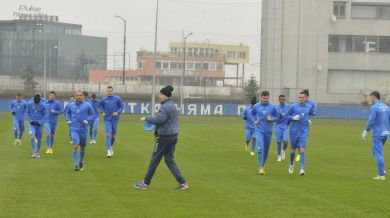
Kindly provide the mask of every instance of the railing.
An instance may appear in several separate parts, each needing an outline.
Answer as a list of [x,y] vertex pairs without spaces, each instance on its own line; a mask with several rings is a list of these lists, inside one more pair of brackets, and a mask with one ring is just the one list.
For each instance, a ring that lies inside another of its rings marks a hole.
[[[226,59],[226,55],[225,54],[215,53],[193,53],[190,52],[186,53],[186,58],[205,58],[222,59]],[[157,57],[183,57],[183,53],[162,52],[161,52],[157,52]],[[154,52],[143,51],[139,51],[138,53],[137,51],[137,57],[154,57]]]

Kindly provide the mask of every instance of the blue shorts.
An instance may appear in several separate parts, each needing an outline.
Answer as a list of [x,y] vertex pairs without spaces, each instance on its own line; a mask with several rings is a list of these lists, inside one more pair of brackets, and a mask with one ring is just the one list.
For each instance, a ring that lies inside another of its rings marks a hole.
[[36,137],[38,139],[42,139],[43,127],[43,125],[39,126],[29,124],[29,135],[32,136]]
[[288,141],[288,127],[287,129],[283,129],[276,127],[275,128],[275,141],[277,142]]
[[20,132],[24,132],[25,130],[25,122],[26,121],[22,120],[13,119],[14,131],[16,131],[20,130]]
[[270,144],[272,135],[272,132],[268,133],[256,132],[255,133],[257,144],[257,152],[260,152],[269,151]]
[[89,127],[90,129],[94,128],[98,128],[99,122],[99,117],[95,117],[93,120],[92,119],[90,123],[89,121]]
[[46,129],[46,134],[48,134],[55,135],[55,134],[57,123],[45,123]]
[[88,132],[79,132],[71,131],[71,138],[73,142],[73,145],[80,145],[82,147],[86,147],[87,143],[87,140]]
[[307,141],[308,134],[302,134],[290,133],[290,137],[291,143],[290,141],[291,147],[291,149],[295,149],[299,147],[300,148],[306,149]]
[[104,121],[104,123],[106,134],[109,133],[113,134],[111,135],[116,135],[118,123],[118,120],[114,121]]
[[246,130],[246,140],[248,141],[252,139],[253,138],[255,138],[255,133],[253,128],[253,130],[247,129]]

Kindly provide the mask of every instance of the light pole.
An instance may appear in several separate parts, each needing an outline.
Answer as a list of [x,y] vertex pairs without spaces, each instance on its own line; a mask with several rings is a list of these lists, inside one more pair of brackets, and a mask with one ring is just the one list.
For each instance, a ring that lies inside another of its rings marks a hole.
[[[209,89],[209,82],[210,84],[209,80],[210,66],[210,54],[211,56],[210,49],[210,40],[208,37],[206,40],[208,43],[208,53],[207,51],[208,55],[208,76],[207,81],[208,87]],[[202,74],[203,82],[202,80],[204,87],[204,102],[206,102],[206,83],[204,82],[205,80],[203,75]]]
[[123,61],[123,84],[125,84],[125,59],[126,43],[126,20],[121,17],[122,16],[114,15],[115,18],[119,18],[123,20],[124,22],[124,46]]
[[[51,59],[52,55],[51,51],[52,49],[50,46],[49,53],[49,76],[50,74],[49,79],[51,84],[52,80],[51,75],[52,72],[51,67],[52,69],[52,64]],[[57,46],[54,46],[54,49],[57,49]]]
[[183,114],[184,114],[183,101],[183,83],[185,71],[186,66],[185,65],[186,49],[186,38],[189,36],[195,34],[192,32],[190,33],[186,36],[184,37],[183,52],[183,60],[182,69],[181,86],[181,109]]

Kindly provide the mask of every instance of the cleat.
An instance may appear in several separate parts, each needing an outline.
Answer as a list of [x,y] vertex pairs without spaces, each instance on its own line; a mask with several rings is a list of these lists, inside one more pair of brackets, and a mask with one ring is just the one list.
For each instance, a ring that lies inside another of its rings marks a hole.
[[83,169],[83,163],[79,163],[79,170],[82,171]]
[[249,149],[249,145],[245,145],[245,151],[247,151],[248,153]]
[[77,164],[75,167],[75,171],[79,171],[79,166]]
[[92,140],[92,143],[95,144],[96,144],[96,140]]
[[292,174],[294,169],[294,165],[290,165],[289,170],[289,174]]
[[303,176],[305,175],[305,172],[302,168],[300,171],[300,174],[298,175]]
[[31,157],[31,158],[35,158],[36,156],[34,152]]
[[254,156],[256,154],[253,152],[251,152],[251,155]]
[[15,145],[19,145],[18,140],[15,139],[14,144]]
[[377,175],[379,176],[372,178],[375,180],[385,180],[385,176],[381,176]]
[[92,144],[93,142],[91,139],[89,143]]
[[40,157],[39,153],[36,153],[35,158],[40,158]]
[[278,157],[277,161],[280,162],[281,162],[282,157],[280,156],[282,155],[278,155]]
[[114,154],[113,149],[111,146],[110,153],[111,151],[111,156],[115,155]]
[[18,140],[19,145],[21,146],[22,145],[21,140]]
[[48,149],[50,150],[50,154],[53,154],[53,149],[52,148]]
[[[133,184],[135,188],[142,189],[149,189],[149,185],[145,184],[143,180],[142,182],[136,183]],[[188,189],[188,186],[187,187]]]
[[47,149],[46,152],[46,154],[49,154],[50,153],[50,149]]
[[70,144],[73,144],[73,141],[70,141]]
[[295,160],[296,162],[300,161],[300,154],[297,154],[297,157],[296,155]]
[[189,188],[187,183],[180,183],[182,184],[179,183],[177,187],[173,188],[176,189],[188,189]]
[[36,145],[38,142],[38,140],[36,138],[35,141]]
[[259,168],[259,173],[260,175],[264,175],[265,173],[265,167],[264,167],[260,169]]
[[110,158],[111,156],[111,150],[107,150],[107,157]]
[[281,154],[283,161],[285,158],[285,152],[286,151],[282,150],[282,156]]

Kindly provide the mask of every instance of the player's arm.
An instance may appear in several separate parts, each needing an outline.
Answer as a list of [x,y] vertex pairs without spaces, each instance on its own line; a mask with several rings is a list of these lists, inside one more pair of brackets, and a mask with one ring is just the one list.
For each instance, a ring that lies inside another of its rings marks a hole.
[[369,119],[367,125],[365,129],[366,132],[369,132],[372,128],[375,122],[376,118],[376,112],[373,108],[373,106],[370,110],[370,114]]
[[71,108],[69,107],[69,103],[65,109],[65,112],[64,113],[66,117],[67,122],[71,122]]
[[311,114],[312,116],[316,116],[317,112],[317,110],[314,102],[313,101]]
[[118,97],[118,101],[117,102],[118,106],[118,110],[116,111],[118,114],[122,113],[122,112],[124,108],[123,102],[121,98]]
[[245,108],[243,112],[242,117],[244,120],[247,120],[248,116],[247,118],[247,108]]
[[100,106],[100,108],[99,109],[102,114],[105,113],[105,104],[103,100],[102,99]]
[[146,117],[146,121],[152,124],[161,124],[165,122],[168,118],[168,114],[165,108],[163,107],[161,107],[157,115],[153,117],[149,116],[150,117]]
[[38,122],[41,124],[42,124],[48,119],[49,115],[48,110],[46,106],[46,104],[41,104],[44,109],[43,112],[44,112],[44,116],[41,121]]
[[14,102],[11,103],[9,109],[10,107],[10,112],[14,112],[13,109]]
[[294,103],[289,109],[285,116],[289,119],[288,120],[292,121],[296,119],[293,118],[300,115],[295,115],[295,116],[293,115],[294,109],[295,108]]
[[30,114],[30,109],[29,105],[27,105],[26,112],[27,118],[30,123],[32,120],[32,118]]
[[272,110],[272,116],[271,117],[273,122],[276,122],[280,120],[278,119],[281,119],[277,110],[275,106],[274,106]]
[[62,108],[60,104],[59,103],[58,101],[57,103],[57,110],[55,112],[56,115],[58,115],[62,114]]
[[87,121],[92,121],[94,119],[95,115],[95,113],[93,109],[92,105],[88,104],[88,115],[89,115],[87,119]]

